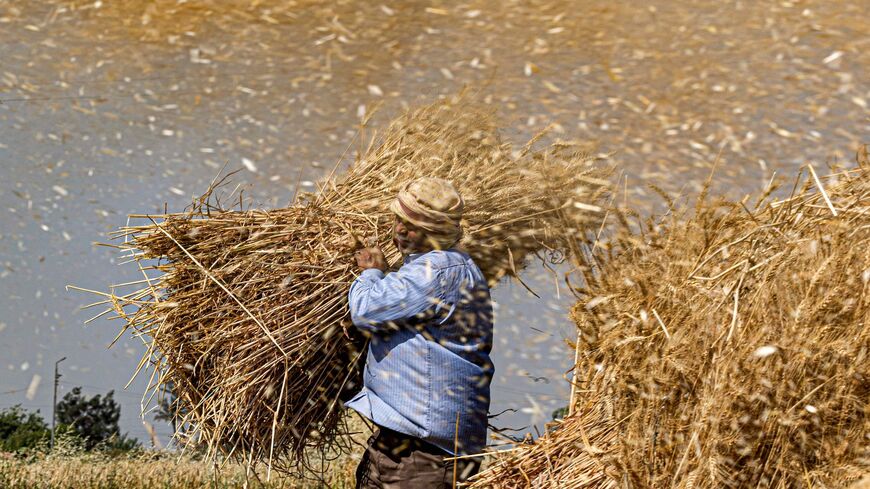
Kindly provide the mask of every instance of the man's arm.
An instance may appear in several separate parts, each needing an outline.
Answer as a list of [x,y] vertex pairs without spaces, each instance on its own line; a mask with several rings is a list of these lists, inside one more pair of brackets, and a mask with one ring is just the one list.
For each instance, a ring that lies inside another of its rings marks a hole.
[[439,303],[437,291],[437,270],[433,270],[429,263],[421,258],[402,267],[399,271],[387,274],[376,268],[365,269],[351,286],[349,294],[349,305],[353,324],[361,329],[369,331],[380,331],[387,330],[392,322],[431,315]]

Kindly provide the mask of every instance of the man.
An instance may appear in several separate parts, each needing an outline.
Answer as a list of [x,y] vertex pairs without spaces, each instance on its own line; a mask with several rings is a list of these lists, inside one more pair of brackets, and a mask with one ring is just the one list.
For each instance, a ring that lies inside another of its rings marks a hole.
[[377,428],[357,469],[357,487],[389,489],[453,487],[454,480],[463,481],[479,470],[479,458],[451,459],[456,455],[479,453],[485,446],[490,394],[489,388],[494,369],[489,356],[492,344],[492,309],[488,287],[483,274],[468,255],[454,248],[461,236],[462,198],[449,182],[434,178],[421,178],[404,186],[390,207],[394,214],[393,241],[403,256],[403,264],[397,272],[386,273],[384,254],[377,248],[362,249],[356,253],[357,263],[363,270],[349,290],[349,303],[353,325],[371,336],[364,374],[363,389],[346,404],[373,422]]

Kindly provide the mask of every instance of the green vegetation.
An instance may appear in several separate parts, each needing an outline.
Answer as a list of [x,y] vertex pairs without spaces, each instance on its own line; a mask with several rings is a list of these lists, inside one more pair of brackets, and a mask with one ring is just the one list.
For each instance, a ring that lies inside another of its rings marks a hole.
[[138,446],[138,442],[125,434],[121,434],[118,422],[120,418],[120,406],[114,399],[114,391],[109,391],[105,396],[97,395],[90,398],[82,394],[80,387],[75,387],[58,403],[56,413],[61,432],[71,431],[78,435],[84,444],[85,448],[89,450],[101,445],[111,449],[123,451],[130,450]]
[[[139,447],[139,441],[121,433],[118,423],[120,416],[120,407],[114,399],[112,390],[105,395],[89,397],[82,394],[79,386],[64,396],[57,406],[56,413],[58,423],[55,438],[65,440],[67,445],[79,447],[85,451],[94,450],[116,452],[126,452]],[[39,412],[28,412],[19,405],[0,410],[0,452],[17,453],[24,455],[39,452],[48,452],[51,433],[47,423]]]
[[37,447],[41,443],[45,442],[50,437],[50,430],[38,411],[29,413],[24,410],[19,404],[10,408],[0,410],[0,451],[13,452]]

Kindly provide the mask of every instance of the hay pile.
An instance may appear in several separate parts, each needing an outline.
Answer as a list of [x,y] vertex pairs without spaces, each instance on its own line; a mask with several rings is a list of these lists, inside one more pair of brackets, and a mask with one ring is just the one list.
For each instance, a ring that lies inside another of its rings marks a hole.
[[590,157],[575,144],[558,144],[545,151],[517,150],[501,141],[489,112],[462,99],[434,104],[409,113],[394,121],[379,140],[344,176],[326,181],[318,193],[303,195],[300,203],[284,210],[224,210],[211,190],[187,212],[148,217],[144,224],[125,227],[116,234],[147,276],[132,293],[111,292],[113,309],[150,348],[140,364],[153,366],[152,386],[171,385],[178,398],[177,408],[212,452],[231,454],[250,462],[265,460],[279,468],[296,468],[310,449],[334,452],[343,432],[341,397],[359,386],[353,385],[363,345],[346,337],[342,330],[350,326],[346,295],[358,271],[352,254],[368,238],[375,238],[393,266],[401,260],[390,240],[393,218],[387,207],[405,181],[425,175],[450,179],[466,199],[461,246],[471,254],[492,284],[507,275],[513,275],[531,253],[570,252],[562,227],[579,229],[596,220],[595,204],[605,187]]
[[675,208],[664,218],[630,226],[626,215],[605,246],[596,251],[584,294],[571,313],[579,329],[576,398],[572,413],[561,425],[531,445],[522,445],[494,461],[490,469],[480,474],[473,487],[717,488],[722,487],[845,487],[870,469],[870,328],[870,166],[865,159],[861,168],[819,180],[812,169],[787,200],[771,200],[766,192],[755,206],[745,202],[706,202],[702,195],[693,212]]

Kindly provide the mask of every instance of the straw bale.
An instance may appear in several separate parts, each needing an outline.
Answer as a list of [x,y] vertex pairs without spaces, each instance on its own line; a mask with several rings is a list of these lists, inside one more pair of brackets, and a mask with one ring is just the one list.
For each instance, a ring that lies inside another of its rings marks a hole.
[[630,224],[626,212],[616,211],[621,221],[590,258],[587,285],[571,314],[578,327],[577,395],[570,416],[532,445],[523,445],[496,458],[490,468],[478,475],[473,487],[593,487],[597,488],[846,487],[869,471],[870,328],[870,165],[820,178],[808,166],[785,200],[770,199],[771,188],[753,206],[750,202],[708,201],[702,194],[694,208],[672,206],[668,215]]
[[133,216],[147,222],[122,228],[116,235],[148,278],[130,294],[114,288],[108,299],[129,330],[143,339],[150,349],[141,363],[153,368],[152,387],[172,385],[178,398],[176,407],[192,430],[186,434],[200,437],[213,453],[223,452],[252,463],[262,459],[281,469],[297,468],[315,448],[324,454],[343,449],[342,397],[358,387],[357,371],[364,349],[361,339],[346,336],[350,320],[345,296],[358,271],[352,253],[372,237],[395,268],[401,257],[390,241],[393,218],[387,207],[403,183],[420,176],[436,176],[452,180],[467,201],[460,246],[475,259],[492,285],[522,268],[528,256],[541,252],[556,260],[567,255],[574,241],[566,239],[565,228],[578,232],[599,219],[594,211],[606,184],[582,145],[561,143],[543,151],[516,149],[501,140],[490,112],[462,97],[412,111],[395,120],[371,148],[343,175],[326,180],[317,193],[304,194],[296,205],[283,209],[230,210],[221,205],[214,187],[185,212],[155,216]]

